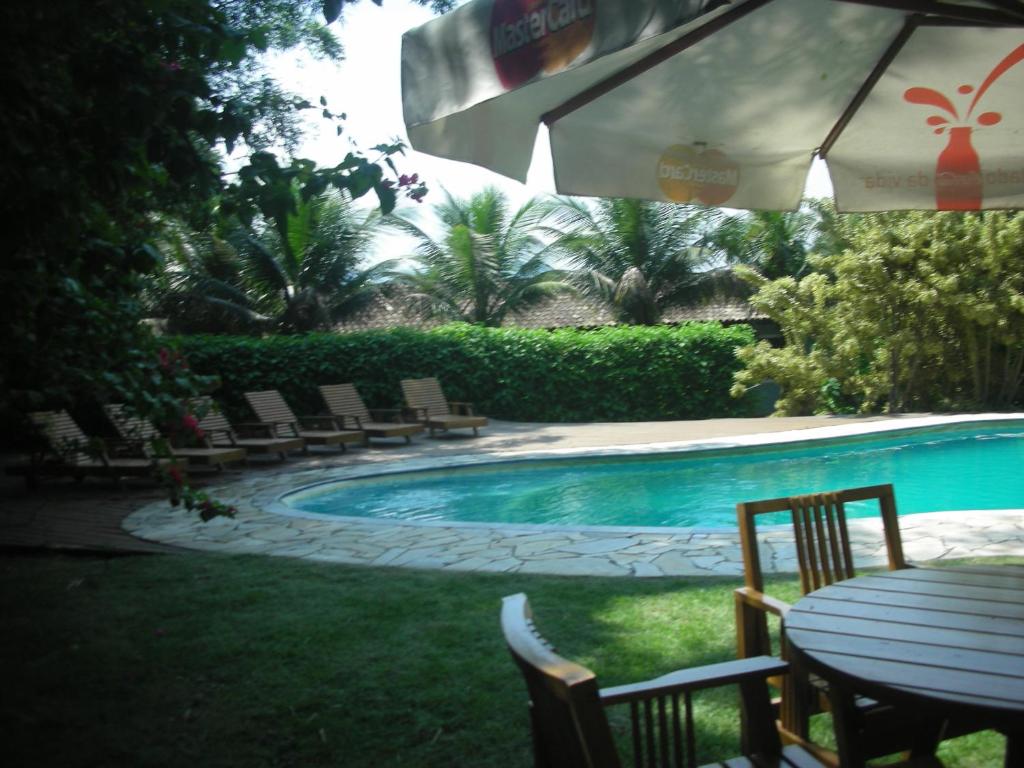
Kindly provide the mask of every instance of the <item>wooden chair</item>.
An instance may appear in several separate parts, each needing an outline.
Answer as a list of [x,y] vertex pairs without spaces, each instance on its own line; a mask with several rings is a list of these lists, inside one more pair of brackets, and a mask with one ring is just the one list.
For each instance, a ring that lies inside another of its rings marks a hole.
[[[172,464],[171,459],[158,459],[149,454],[145,445],[137,443],[132,446],[121,446],[122,453],[112,452],[106,441],[90,440],[67,412],[63,410],[32,412],[28,416],[47,447],[33,456],[29,463],[7,467],[8,474],[24,476],[28,487],[35,487],[38,476],[70,476],[80,480],[87,476],[109,477],[116,482],[127,476],[157,477],[158,468]],[[133,455],[124,455],[123,451],[127,447]],[[91,446],[95,447],[93,451],[86,450]]]
[[305,449],[305,440],[301,437],[275,437],[272,425],[260,423],[244,423],[233,426],[209,396],[204,396],[190,400],[190,409],[197,414],[203,414],[199,421],[199,425],[214,448],[243,448],[248,454],[276,454],[283,462],[287,457],[288,452]]
[[405,379],[400,381],[407,407],[415,413],[415,418],[429,429],[430,435],[434,437],[435,429],[447,430],[465,428],[472,428],[474,435],[478,435],[478,428],[488,425],[488,418],[474,414],[472,402],[450,402],[446,399],[436,378],[430,377],[421,379]]
[[[184,447],[169,445],[170,454],[176,459],[183,459],[191,464],[211,466],[221,471],[225,464],[245,461],[247,455],[245,449],[240,447],[214,447],[204,439],[204,444],[197,447]],[[128,440],[154,441],[163,437],[155,425],[147,419],[130,415],[123,404],[106,404],[104,408],[105,413],[123,439]]]
[[[737,510],[744,567],[745,586],[734,591],[739,658],[757,657],[772,652],[767,619],[769,613],[782,619],[781,656],[786,659],[784,623],[790,605],[765,594],[756,523],[758,516],[789,511],[794,535],[802,595],[854,576],[854,565],[846,519],[846,503],[876,500],[881,513],[889,570],[910,567],[904,559],[892,484],[887,484],[806,495],[740,503]],[[857,740],[869,759],[910,749],[915,734],[933,733],[916,744],[919,750],[930,751],[937,742],[941,723],[928,723],[914,713],[903,712],[859,696],[844,708],[842,741]],[[831,705],[824,681],[792,675],[783,680],[771,681],[782,691],[778,706],[780,731],[785,741],[801,744],[831,765],[838,763],[837,755],[809,741],[809,715]],[[925,755],[917,764],[936,764]]]
[[372,415],[365,405],[354,385],[350,383],[322,385],[318,388],[330,414],[336,418],[340,427],[344,428],[351,423],[354,428],[362,431],[367,438],[381,438],[404,437],[407,444],[411,442],[411,436],[422,433],[425,429],[422,424],[403,422],[401,409],[387,410],[375,409]]
[[342,452],[346,450],[346,444],[354,442],[365,443],[365,438],[362,430],[351,430],[339,429],[334,418],[330,416],[319,416],[297,417],[276,389],[257,392],[247,392],[243,394],[260,422],[271,427],[275,437],[302,437],[307,445],[338,445]]
[[736,683],[741,691],[742,749],[748,757],[713,764],[738,768],[819,768],[822,764],[797,744],[783,747],[774,724],[766,678],[786,672],[787,663],[768,657],[745,659],[674,672],[645,682],[601,689],[593,672],[558,655],[536,630],[526,594],[505,596],[501,614],[502,628],[510,653],[523,674],[527,687],[536,768],[618,768],[622,765],[604,708],[615,705],[628,705],[631,720],[634,768],[696,766],[696,741],[693,724],[692,692]]

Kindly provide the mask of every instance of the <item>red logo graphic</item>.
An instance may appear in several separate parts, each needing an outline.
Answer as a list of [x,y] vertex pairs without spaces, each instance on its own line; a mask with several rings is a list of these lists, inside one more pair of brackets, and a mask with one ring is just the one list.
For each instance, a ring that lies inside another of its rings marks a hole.
[[685,145],[673,145],[664,152],[659,160],[657,171],[659,185],[664,195],[671,200],[684,203],[696,200],[707,205],[721,205],[731,198],[739,184],[739,166],[722,152],[713,149],[699,152],[693,147]]
[[596,0],[495,0],[491,14],[491,50],[497,73],[504,88],[511,89],[523,84],[541,72],[552,73],[564,69],[586,49],[592,38],[596,13]]
[[[935,134],[949,133],[948,143],[938,158],[935,176],[936,205],[938,210],[981,210],[983,196],[983,185],[980,162],[971,140],[974,128],[970,124],[974,110],[987,90],[1009,69],[1024,59],[1024,43],[996,65],[976,91],[972,85],[966,84],[959,86],[958,93],[964,96],[975,93],[962,119],[949,98],[934,89],[923,87],[913,87],[905,90],[904,97],[907,102],[937,107],[949,116],[933,115],[927,118],[927,123],[935,127]],[[1003,119],[999,112],[983,112],[975,120],[978,126],[985,127],[996,125]]]

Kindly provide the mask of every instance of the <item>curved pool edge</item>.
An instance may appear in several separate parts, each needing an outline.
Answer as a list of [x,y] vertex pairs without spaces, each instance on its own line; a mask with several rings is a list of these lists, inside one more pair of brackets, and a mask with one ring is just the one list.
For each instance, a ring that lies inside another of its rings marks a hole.
[[[937,425],[1021,420],[1024,414],[972,414],[907,418],[891,422],[868,422],[721,438],[583,448],[530,450],[419,458],[347,467],[298,468],[268,477],[247,477],[214,489],[216,497],[239,508],[237,518],[218,518],[203,524],[191,514],[160,501],[141,508],[124,520],[124,529],[138,537],[197,550],[272,555],[340,563],[466,571],[601,576],[738,576],[743,572],[736,529],[680,528],[637,528],[614,526],[501,525],[484,523],[400,522],[283,512],[279,497],[288,491],[332,480],[379,474],[532,459],[633,454],[768,445],[891,432]],[[912,560],[994,555],[1024,556],[1024,509],[921,513],[901,518],[906,554]],[[878,519],[850,521],[857,560],[865,565],[885,563]],[[773,531],[766,531],[763,558],[767,571],[782,573],[796,571],[795,558]]]

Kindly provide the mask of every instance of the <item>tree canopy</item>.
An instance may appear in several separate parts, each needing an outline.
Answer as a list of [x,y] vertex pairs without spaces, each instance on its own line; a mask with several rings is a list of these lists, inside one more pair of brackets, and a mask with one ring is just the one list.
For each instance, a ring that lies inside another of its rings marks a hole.
[[553,238],[552,250],[565,258],[576,271],[576,285],[582,290],[610,302],[624,321],[637,324],[657,324],[666,307],[691,302],[712,290],[714,274],[708,270],[715,260],[707,237],[717,216],[716,210],[710,208],[628,199],[600,199],[592,203],[572,198],[560,200],[547,233]]
[[544,259],[545,246],[539,236],[541,224],[551,211],[550,206],[535,197],[513,212],[506,196],[496,188],[487,188],[467,199],[460,199],[447,195],[446,201],[433,207],[442,229],[442,236],[436,239],[410,219],[392,216],[392,224],[416,239],[416,269],[410,273],[396,273],[395,277],[431,314],[488,326],[499,326],[507,315],[566,287]]
[[786,346],[774,349],[764,341],[740,352],[746,368],[737,375],[737,392],[770,378],[781,385],[783,395],[777,405],[780,413],[795,414],[817,411],[854,411],[1010,407],[1020,396],[1024,382],[1024,271],[1020,268],[1024,247],[1024,214],[995,212],[977,214],[908,212],[846,217],[831,221],[836,242],[846,244],[838,253],[809,256],[810,273],[801,278],[786,277],[773,281],[751,274],[760,288],[751,302],[779,323],[785,336]]
[[[295,189],[302,201],[336,188],[358,197],[374,191],[385,211],[391,209],[400,193],[422,195],[422,185],[400,185],[391,158],[403,149],[396,144],[375,146],[376,158],[350,152],[328,169],[299,158],[282,161],[267,148],[292,146],[295,110],[320,109],[329,120],[335,117],[324,102],[315,106],[267,81],[258,65],[258,55],[272,46],[312,45],[321,55],[338,56],[341,48],[323,22],[324,4],[310,0],[159,0],[38,3],[16,0],[0,7],[0,73],[7,96],[0,123],[7,154],[0,176],[9,239],[1,270],[8,307],[2,323],[6,342],[0,355],[0,388],[5,406],[17,412],[115,397],[137,403],[140,408],[180,408],[180,398],[152,394],[157,344],[140,324],[142,276],[153,271],[162,257],[154,242],[167,221],[182,221],[199,231],[209,231],[216,216],[234,216],[245,223],[262,214],[282,233],[295,211]],[[222,173],[221,150],[245,146],[249,160],[229,179]]]

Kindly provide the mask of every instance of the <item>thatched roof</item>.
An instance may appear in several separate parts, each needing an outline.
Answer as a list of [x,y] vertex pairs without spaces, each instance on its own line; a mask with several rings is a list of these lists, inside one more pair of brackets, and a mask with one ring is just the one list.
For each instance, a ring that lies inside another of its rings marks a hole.
[[[575,294],[560,294],[544,300],[521,312],[510,315],[505,324],[509,326],[539,329],[552,329],[566,327],[590,328],[618,324],[612,307],[596,299]],[[426,329],[441,325],[448,321],[441,318],[425,316],[415,301],[402,292],[392,289],[387,293],[381,293],[356,314],[335,326],[337,331],[345,332],[402,327]],[[692,321],[719,321],[725,324],[742,323],[759,323],[769,319],[741,299],[717,299],[696,306],[671,308],[663,313],[663,322],[669,324]]]

